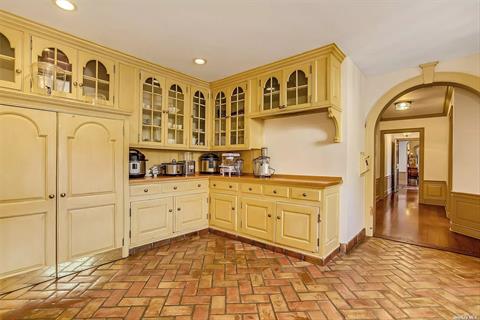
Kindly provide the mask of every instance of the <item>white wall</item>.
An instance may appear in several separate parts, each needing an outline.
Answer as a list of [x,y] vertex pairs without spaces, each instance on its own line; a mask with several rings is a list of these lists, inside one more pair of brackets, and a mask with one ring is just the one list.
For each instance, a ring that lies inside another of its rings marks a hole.
[[475,194],[480,194],[480,97],[468,91],[459,88],[455,90],[455,102],[453,110],[453,136],[452,191]]
[[399,141],[399,146],[398,144],[399,151],[398,162],[399,172],[407,172],[408,161],[407,152],[407,147],[408,141]]

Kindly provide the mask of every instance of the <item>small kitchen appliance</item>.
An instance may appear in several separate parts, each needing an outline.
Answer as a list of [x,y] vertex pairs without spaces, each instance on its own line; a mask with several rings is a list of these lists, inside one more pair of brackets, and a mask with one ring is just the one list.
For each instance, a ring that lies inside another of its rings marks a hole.
[[160,171],[162,175],[172,176],[183,175],[185,174],[185,162],[177,162],[174,158],[171,162],[167,163],[162,163],[160,167]]
[[129,177],[132,178],[142,178],[145,176],[146,172],[146,162],[148,161],[143,153],[136,149],[130,149],[129,152]]
[[239,176],[240,175],[243,168],[243,160],[239,158],[241,157],[239,153],[223,153],[222,156],[222,162],[220,166],[220,172],[223,176],[228,175],[228,176],[235,175]]
[[275,170],[270,165],[270,158],[268,155],[268,149],[264,147],[264,148],[261,149],[261,156],[258,157],[253,160],[253,170],[254,176],[264,178],[270,177],[274,174]]
[[207,153],[209,154],[203,154],[200,158],[200,172],[206,174],[215,174],[219,172],[219,158],[216,154],[212,153]]
[[193,160],[186,160],[182,163],[184,163],[185,170],[184,171],[185,176],[192,175],[196,174],[195,173],[195,161]]

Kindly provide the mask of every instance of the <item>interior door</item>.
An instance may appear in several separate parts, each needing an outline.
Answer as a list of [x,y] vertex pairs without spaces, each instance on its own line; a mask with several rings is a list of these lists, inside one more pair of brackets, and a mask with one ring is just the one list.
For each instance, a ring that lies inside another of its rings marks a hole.
[[210,211],[211,215],[211,225],[227,230],[236,231],[236,221],[237,199],[236,195],[220,194],[212,194],[211,197]]
[[245,234],[251,236],[265,240],[273,241],[274,237],[274,219],[275,202],[273,201],[250,198],[242,198],[241,224],[240,231]]
[[131,202],[131,238],[130,242],[132,247],[139,246],[161,240],[172,235],[173,229],[173,197],[167,197],[150,200]]
[[[58,133],[58,210],[58,250],[59,274],[63,275],[73,271],[77,271],[121,257],[123,225],[123,121],[66,114],[58,114]],[[90,256],[96,256],[91,259],[84,259]]]
[[318,227],[317,216],[318,218],[318,208],[309,206],[284,203],[277,203],[276,208],[276,217],[277,221],[276,228],[276,243],[277,243],[299,249],[313,252],[317,251]]
[[56,114],[52,112],[10,107],[0,106],[0,293],[14,290],[24,286],[41,282],[55,277],[55,246],[56,142]]
[[175,199],[176,208],[175,217],[175,232],[182,232],[192,230],[198,230],[203,227],[207,228],[208,226],[207,212],[208,212],[207,196],[206,192],[201,194],[196,194],[181,196],[177,196]]

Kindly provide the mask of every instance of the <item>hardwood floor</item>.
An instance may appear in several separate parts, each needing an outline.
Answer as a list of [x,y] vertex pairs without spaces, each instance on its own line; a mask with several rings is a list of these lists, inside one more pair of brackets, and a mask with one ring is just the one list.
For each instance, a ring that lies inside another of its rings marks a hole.
[[450,251],[480,257],[480,240],[476,239],[449,231],[449,220],[446,216],[445,210],[442,206],[437,206],[418,204],[418,189],[409,187],[408,188],[402,188],[396,193],[392,193],[384,199],[378,201],[376,208],[376,221],[375,236]]

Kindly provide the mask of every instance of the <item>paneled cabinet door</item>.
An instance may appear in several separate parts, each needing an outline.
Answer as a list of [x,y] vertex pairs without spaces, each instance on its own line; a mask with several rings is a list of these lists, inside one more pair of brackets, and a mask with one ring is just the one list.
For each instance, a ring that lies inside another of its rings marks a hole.
[[161,145],[165,144],[165,132],[164,128],[166,124],[166,115],[167,111],[165,106],[166,96],[167,95],[165,79],[157,75],[153,75],[142,71],[140,78],[140,90],[141,94],[140,101],[140,124],[139,143],[144,144],[148,144]]
[[78,98],[83,101],[90,103],[101,105],[114,106],[115,104],[114,90],[115,82],[115,63],[113,60],[93,54],[80,51],[78,61],[78,84],[79,88],[78,93]]
[[[51,272],[41,272],[44,281],[50,276],[55,277],[55,255],[56,161],[56,113],[20,108],[0,106],[0,279],[16,274],[51,267]],[[4,288],[0,280],[0,294]]]
[[240,232],[246,235],[269,241],[273,241],[274,239],[275,202],[273,201],[250,198],[241,198],[242,207],[241,214]]
[[272,112],[280,110],[285,108],[284,98],[281,93],[284,92],[285,88],[283,81],[283,75],[282,70],[259,77],[259,110],[257,111],[264,112]]
[[317,243],[318,235],[318,224],[317,219],[319,211],[319,208],[310,206],[291,204],[278,202],[276,206],[276,235],[275,242],[279,244],[303,250],[314,252],[318,251]]
[[237,198],[235,195],[219,194],[212,194],[211,197],[210,209],[211,219],[210,221],[212,225],[223,229],[232,231],[236,231],[237,205]]
[[123,121],[65,114],[59,114],[58,145],[58,192],[60,196],[58,200],[58,258],[60,263],[100,253],[104,253],[121,247],[123,235],[123,185],[124,177],[123,154]]
[[228,145],[232,147],[241,147],[245,146],[246,142],[246,125],[247,95],[247,83],[245,82],[236,85],[230,88],[229,92],[228,101],[228,118],[227,127]]
[[20,90],[22,89],[23,69],[23,32],[5,27],[4,25],[0,25],[0,86],[3,87]]
[[141,201],[136,201],[131,203],[131,247],[138,246],[158,241],[169,236],[173,233],[173,197],[166,197],[157,199]]
[[284,95],[285,106],[288,108],[300,108],[309,106],[311,104],[312,90],[312,63],[305,63],[307,64],[297,65],[284,69],[283,77]]
[[209,114],[209,94],[207,90],[198,88],[192,88],[191,101],[191,109],[190,136],[189,138],[190,148],[199,149],[207,149],[209,145],[208,141],[209,127],[209,123],[210,119]]
[[166,80],[166,90],[167,97],[165,135],[165,145],[177,147],[186,147],[187,143],[188,126],[187,118],[189,115],[189,98],[187,85],[179,82]]
[[197,230],[203,227],[208,227],[208,223],[207,214],[208,210],[207,197],[208,197],[206,193],[197,194],[181,196],[177,196],[175,199],[176,212],[175,213],[175,232],[181,232],[191,230]]
[[32,92],[48,95],[77,99],[78,78],[77,77],[77,50],[62,44],[36,37],[32,37],[32,63],[31,68],[32,88]]

